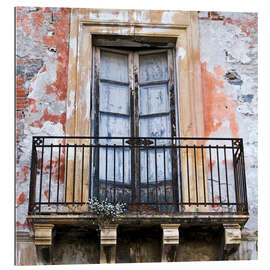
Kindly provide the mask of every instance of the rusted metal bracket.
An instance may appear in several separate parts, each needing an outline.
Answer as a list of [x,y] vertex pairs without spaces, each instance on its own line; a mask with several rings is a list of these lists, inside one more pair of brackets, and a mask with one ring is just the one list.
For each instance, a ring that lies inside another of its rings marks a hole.
[[154,143],[152,140],[146,139],[135,138],[133,139],[134,138],[127,140],[126,143],[133,146],[139,146],[141,145],[148,146]]

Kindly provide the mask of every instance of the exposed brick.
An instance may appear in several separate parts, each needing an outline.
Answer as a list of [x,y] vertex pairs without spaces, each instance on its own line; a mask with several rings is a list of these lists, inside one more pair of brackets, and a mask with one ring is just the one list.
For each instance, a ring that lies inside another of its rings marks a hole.
[[219,12],[213,11],[210,12],[208,12],[206,17],[205,15],[206,15],[205,13],[207,12],[203,12],[203,15],[199,17],[201,21],[202,20],[209,20],[218,21],[222,21],[224,20],[224,16],[220,16]]
[[[16,202],[21,202],[25,200],[28,189],[29,175],[31,156],[31,151],[21,150],[32,148],[28,143],[32,139],[31,128],[29,124],[35,122],[34,127],[41,127],[47,121],[57,125],[60,123],[63,127],[63,134],[65,131],[65,123],[66,119],[65,104],[67,85],[67,75],[69,48],[70,8],[38,8],[20,7],[16,9],[16,33],[17,37],[16,60],[15,102],[16,110],[16,126],[17,174],[16,176],[18,197]],[[27,229],[27,222],[21,221],[26,213],[22,213],[17,220],[16,224],[19,229]],[[63,182],[64,172],[63,164],[61,155],[60,174],[60,181]],[[45,134],[58,135],[53,129],[48,131],[46,129]],[[49,51],[50,46],[55,48],[55,54]],[[43,89],[48,93],[39,93],[39,89]],[[48,102],[48,108],[44,106],[44,102]],[[23,164],[19,161],[23,158]],[[39,112],[43,112],[39,117]],[[39,159],[38,166],[41,165]],[[44,77],[49,79],[42,80]],[[55,78],[54,82],[51,78]],[[24,163],[28,160],[28,164]]]

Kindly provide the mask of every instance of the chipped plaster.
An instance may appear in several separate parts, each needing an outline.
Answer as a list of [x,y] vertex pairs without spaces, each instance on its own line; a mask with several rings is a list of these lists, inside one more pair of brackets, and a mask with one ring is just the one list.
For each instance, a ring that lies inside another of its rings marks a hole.
[[[257,72],[257,14],[253,13],[237,13],[219,12],[217,17],[224,19],[214,20],[205,13],[199,14],[200,22],[200,40],[202,71],[202,79],[204,95],[205,99],[204,110],[206,117],[206,136],[214,137],[227,136],[242,137],[244,141],[247,184],[250,218],[245,226],[244,231],[251,233],[258,231],[258,212],[257,159],[257,146],[258,142],[257,131],[257,97],[258,93]],[[241,78],[243,84],[235,85],[231,84],[225,79],[224,74],[230,70],[235,70]],[[250,249],[247,244],[243,244],[240,252],[243,256],[244,249]],[[253,248],[252,253],[249,257],[255,259],[257,250]]]
[[[257,55],[257,15],[252,13],[233,13],[221,12],[219,16],[220,20],[205,19],[206,13],[199,14],[202,79],[204,97],[205,135],[214,137],[225,136],[243,137],[245,145],[247,185],[248,190],[249,208],[251,217],[243,230],[252,233],[258,231],[257,218],[258,207],[257,202],[258,193],[257,184]],[[34,75],[27,77],[25,70],[23,74],[26,78],[24,84],[28,97],[28,106],[25,111],[25,117],[23,121],[23,134],[20,138],[17,148],[20,153],[16,169],[17,194],[16,199],[18,203],[16,222],[18,230],[28,230],[26,220],[30,171],[31,139],[33,135],[65,135],[65,120],[71,118],[74,111],[75,91],[71,91],[67,100],[66,96],[68,56],[68,44],[70,45],[75,58],[77,53],[77,40],[74,39],[69,43],[69,19],[70,9],[52,8],[41,8],[33,10],[29,8],[17,9],[16,34],[18,43],[16,49],[17,57],[31,62],[29,68]],[[92,20],[117,21],[131,21],[139,23],[148,23],[152,20],[159,20],[163,23],[170,24],[178,21],[173,12],[125,11],[111,13],[105,10],[99,12],[92,10],[88,15]],[[243,81],[243,85],[230,85],[223,75],[230,69],[235,69]],[[256,250],[248,244],[243,244],[240,254],[246,249],[252,250],[250,257],[256,259]],[[186,57],[186,50],[180,47],[175,55],[182,60]],[[137,32],[147,34],[153,30],[142,28]],[[87,102],[85,117],[89,116],[90,106]],[[160,33],[167,33],[168,29],[162,29]],[[118,34],[123,33],[120,28]]]

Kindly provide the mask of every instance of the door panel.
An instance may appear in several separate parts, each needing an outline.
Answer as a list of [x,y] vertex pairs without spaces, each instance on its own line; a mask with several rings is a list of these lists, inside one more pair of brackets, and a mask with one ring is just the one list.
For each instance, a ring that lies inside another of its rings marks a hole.
[[139,106],[140,112],[140,116],[150,114],[155,114],[162,113],[166,112],[169,113],[169,97],[167,83],[163,84],[155,85],[141,86],[140,89],[140,102]]
[[[151,116],[144,117],[140,117],[140,126],[139,124],[140,132],[140,136],[143,137],[170,137],[171,135],[170,128],[171,130],[170,119],[170,115],[157,115],[159,114]],[[159,140],[159,143],[166,142],[166,140]]]
[[[171,119],[171,113],[170,98],[174,98],[169,91],[168,55],[167,51],[142,52],[137,59],[137,63],[139,72],[138,85],[139,91],[138,95],[139,113],[138,126],[139,130],[138,134],[142,137],[154,137],[159,138],[172,136]],[[170,145],[171,141],[167,139],[157,139],[154,144],[161,148],[153,149],[140,150],[140,182],[141,186],[140,195],[142,202],[147,203],[164,202],[171,203],[174,201],[172,183],[173,176],[172,155],[174,154],[171,149],[161,147],[163,146]],[[171,206],[159,206],[159,211],[171,211],[175,208]]]
[[[99,131],[99,136],[102,137],[109,137],[126,136],[130,136],[130,131],[129,133],[130,127],[130,118],[127,116],[118,115],[107,113],[100,112]],[[112,143],[121,144],[121,140],[120,140],[115,139]]]
[[169,79],[168,78],[168,68],[167,53],[165,52],[161,53],[147,54],[144,54],[139,56],[139,82],[141,83],[146,82],[150,82]]
[[[172,176],[171,159],[170,150],[168,149],[161,149],[157,150],[157,158],[156,156],[157,164],[157,176],[156,178],[155,167],[155,153],[154,149],[153,151],[149,149],[148,151],[146,150],[141,150],[141,182],[143,183],[147,183],[147,177],[148,175],[148,180],[150,183],[154,183],[157,179],[157,182],[161,182],[165,180],[170,181],[172,180]],[[164,162],[165,159],[165,164]],[[147,160],[148,157],[148,161]]]
[[[107,177],[106,174],[106,170],[100,168],[100,172],[99,176],[101,180],[106,181],[107,178],[108,183],[106,183],[112,185],[114,181],[116,181],[116,185],[122,184],[123,178],[125,182],[125,185],[130,185],[130,166],[131,164],[130,159],[129,150],[124,150],[124,171],[123,168],[123,150],[121,149],[115,149],[115,154],[114,152],[114,148],[112,147],[101,147],[100,150],[100,161],[101,161],[105,162],[102,164],[105,164],[106,158],[106,150],[107,152]],[[124,174],[124,179],[123,176],[123,172]]]
[[104,139],[99,139],[96,143],[101,144],[97,150],[96,157],[98,168],[95,175],[97,186],[94,196],[98,197],[101,201],[107,199],[114,202],[119,201],[129,201],[131,192],[131,153],[130,149],[116,147],[123,145],[123,139],[113,139],[110,137],[127,137],[131,136],[130,129],[131,124],[130,101],[130,80],[129,78],[130,52],[118,50],[102,49],[97,48],[96,53],[96,57],[100,59],[100,63],[98,75],[98,84],[99,92],[96,97],[97,111],[97,116],[96,120],[98,128],[98,137],[108,137]]
[[100,78],[110,80],[129,83],[128,61],[128,56],[126,53],[119,51],[121,50],[115,51],[101,50],[100,55]]
[[[162,137],[171,137],[169,102],[168,83],[168,66],[167,53],[154,53],[139,55],[138,61],[139,79],[138,86],[139,84],[139,94],[138,92],[139,100],[139,136]],[[154,85],[155,81],[161,81],[163,80],[167,81],[158,85]],[[147,80],[147,86],[143,85]],[[161,113],[166,115],[160,115]]]
[[100,85],[100,111],[105,112],[115,113],[126,114],[128,117],[130,113],[130,103],[129,105],[130,97],[129,89],[128,85],[122,85],[105,82],[101,82]]

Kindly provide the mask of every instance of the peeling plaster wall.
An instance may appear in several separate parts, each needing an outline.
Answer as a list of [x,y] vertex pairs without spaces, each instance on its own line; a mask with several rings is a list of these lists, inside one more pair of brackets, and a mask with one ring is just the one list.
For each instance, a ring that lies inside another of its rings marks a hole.
[[70,9],[64,8],[27,8],[16,7],[16,129],[17,133],[16,140],[17,144],[16,161],[16,222],[17,230],[28,230],[26,221],[30,175],[31,149],[32,136],[37,135],[65,135],[66,107],[67,75],[69,45]]
[[[252,259],[257,258],[258,207],[257,165],[257,146],[258,142],[257,133],[257,121],[258,117],[257,108],[258,97],[257,92],[257,14],[253,13],[202,12],[199,12],[200,38],[201,62],[202,78],[204,101],[205,131],[205,136],[216,137],[242,137],[244,141],[245,161],[250,218],[243,230],[242,243],[237,256],[238,259]],[[249,251],[250,255],[244,255],[244,250]]]
[[[246,13],[199,12],[201,63],[203,94],[204,100],[205,136],[216,137],[242,137],[244,141],[246,161],[246,171],[250,218],[242,233],[242,241],[239,251],[230,259],[257,259],[257,236],[258,232],[257,211],[257,199],[258,195],[257,180],[257,14]],[[70,17],[71,10],[66,8],[20,8],[16,8],[16,144],[16,225],[18,231],[29,231],[26,220],[28,205],[28,197],[30,176],[31,146],[32,135],[65,135],[66,118],[70,117],[72,113],[72,106],[66,111],[66,102],[74,103],[75,95],[66,96],[68,79],[67,74],[69,51]],[[170,23],[174,22],[174,13],[163,12],[162,18],[153,18],[153,21],[160,21]],[[76,258],[76,262],[90,262],[93,258],[84,257],[88,245],[82,244],[80,258]],[[149,19],[152,11],[144,11],[141,18],[135,16],[133,20],[137,21]],[[193,260],[197,259],[184,252],[179,252],[179,260]],[[218,255],[213,253],[210,248],[205,254],[206,259],[217,259]],[[66,243],[59,240],[59,257],[66,248]],[[95,15],[106,19],[108,11],[104,11]],[[187,247],[193,250],[195,245],[187,241]],[[59,258],[59,262],[67,261],[69,264],[69,257]],[[180,51],[176,54],[181,57],[185,57],[185,51]],[[122,14],[126,20],[132,20],[126,13]],[[118,18],[120,12],[116,11],[114,15]],[[216,245],[213,241],[213,250],[216,250]],[[41,196],[47,196],[46,191]],[[68,251],[73,253],[73,248]],[[201,254],[205,252],[205,246]]]

